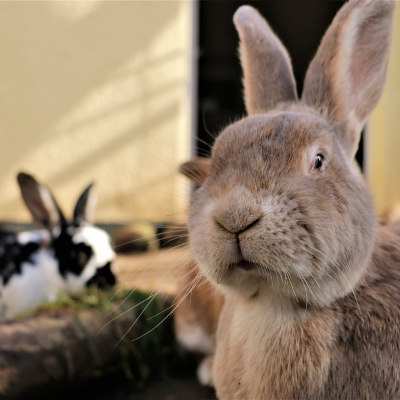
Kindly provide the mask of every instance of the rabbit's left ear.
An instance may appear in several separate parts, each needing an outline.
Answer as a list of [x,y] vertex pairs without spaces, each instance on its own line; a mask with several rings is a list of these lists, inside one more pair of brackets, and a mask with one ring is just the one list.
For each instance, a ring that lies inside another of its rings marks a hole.
[[195,158],[186,162],[180,165],[179,170],[180,173],[190,179],[194,183],[199,186],[205,181],[209,174],[210,166],[210,159],[203,157],[195,157]]
[[73,222],[78,225],[79,225],[85,222],[93,222],[94,217],[94,213],[97,199],[93,189],[94,185],[95,184],[91,183],[83,190],[78,199],[74,208],[73,217]]
[[350,0],[340,10],[323,38],[317,53],[307,71],[302,98],[306,104],[310,105],[317,109],[331,121],[337,128],[340,141],[348,154],[353,157],[358,147],[361,131],[369,115],[377,103],[383,90],[389,55],[391,31],[395,4],[395,0]]
[[17,176],[17,180],[21,193],[23,199],[35,222],[52,232],[55,227],[62,227],[65,223],[65,218],[55,198],[47,186],[41,184],[31,175],[21,171]]
[[244,97],[246,108],[248,114],[253,114],[265,112],[275,107],[278,103],[293,101],[297,100],[297,90],[291,62],[287,50],[271,29],[266,21],[253,7],[245,5],[238,8],[233,19],[240,38],[240,55],[243,74]]

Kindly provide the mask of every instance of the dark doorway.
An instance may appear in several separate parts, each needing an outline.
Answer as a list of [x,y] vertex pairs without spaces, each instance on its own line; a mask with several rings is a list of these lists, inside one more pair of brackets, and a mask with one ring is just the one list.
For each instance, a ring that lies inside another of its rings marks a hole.
[[[238,44],[238,38],[232,22],[232,17],[236,9],[243,4],[250,4],[257,8],[266,18],[286,46],[291,56],[300,94],[307,67],[315,52],[324,33],[338,10],[345,1],[317,0],[294,1],[290,0],[250,0],[245,1],[237,0],[210,0],[199,2],[199,38],[200,56],[198,62],[198,91],[197,134],[196,151],[198,155],[207,155],[214,138],[223,127],[244,115],[244,105],[242,99],[241,74],[237,50]],[[363,160],[362,143],[357,157],[361,165]]]

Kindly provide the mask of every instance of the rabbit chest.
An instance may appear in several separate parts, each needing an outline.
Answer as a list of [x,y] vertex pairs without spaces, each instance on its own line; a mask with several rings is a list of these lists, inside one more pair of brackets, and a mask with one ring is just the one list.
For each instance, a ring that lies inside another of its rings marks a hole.
[[227,300],[221,316],[217,337],[217,344],[213,374],[215,380],[218,397],[223,400],[228,399],[275,400],[303,398],[296,394],[303,392],[306,398],[318,393],[327,379],[331,361],[331,347],[334,341],[335,317],[326,314],[322,317],[316,316],[311,319],[304,319],[301,314],[295,314],[289,305],[273,304],[272,300],[255,304],[232,301]]

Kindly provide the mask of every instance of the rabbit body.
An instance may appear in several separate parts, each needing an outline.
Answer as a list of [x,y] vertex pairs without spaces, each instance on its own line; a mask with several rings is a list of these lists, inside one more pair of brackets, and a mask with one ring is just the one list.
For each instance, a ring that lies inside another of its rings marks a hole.
[[339,11],[325,35],[306,75],[303,92],[299,99],[289,56],[283,45],[260,14],[250,6],[240,6],[233,19],[239,35],[245,104],[248,116],[230,125],[221,132],[214,143],[210,160],[191,160],[180,169],[198,185],[192,196],[188,224],[192,254],[203,275],[224,294],[224,304],[219,320],[213,369],[213,379],[219,399],[280,400],[308,400],[399,399],[400,393],[400,239],[393,225],[379,226],[366,183],[354,161],[362,128],[382,93],[388,61],[391,31],[395,2],[388,0],[349,0]]

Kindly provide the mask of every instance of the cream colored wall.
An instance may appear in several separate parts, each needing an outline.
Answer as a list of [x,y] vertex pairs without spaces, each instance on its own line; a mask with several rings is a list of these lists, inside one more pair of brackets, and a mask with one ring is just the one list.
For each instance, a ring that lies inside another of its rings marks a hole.
[[379,211],[384,211],[395,206],[400,204],[400,132],[399,128],[400,124],[400,6],[396,8],[395,25],[392,44],[392,49],[388,73],[388,78],[383,97],[369,122],[369,131],[367,143],[368,177],[374,196],[376,205]]
[[179,162],[190,156],[190,93],[192,6],[190,1],[94,1],[4,2],[0,4],[0,188],[0,219],[28,219],[16,188],[15,175],[18,170],[30,171],[49,184],[64,207],[69,211],[80,189],[90,180],[95,179],[99,196],[97,219],[114,221],[139,218],[170,219],[175,215],[181,215],[185,204],[186,182],[175,173]]

